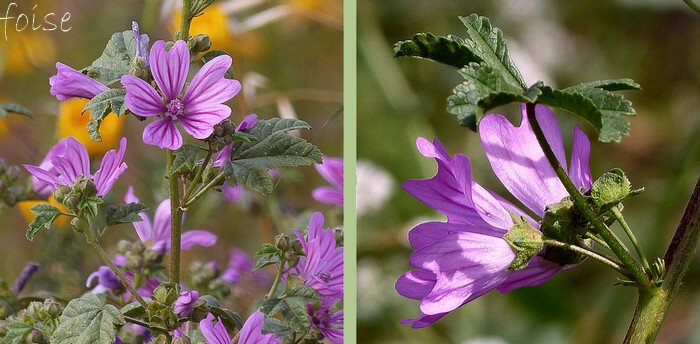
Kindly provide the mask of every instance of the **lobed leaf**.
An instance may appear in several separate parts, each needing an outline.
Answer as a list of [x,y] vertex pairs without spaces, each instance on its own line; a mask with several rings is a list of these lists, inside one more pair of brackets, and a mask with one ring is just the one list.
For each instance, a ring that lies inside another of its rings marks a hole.
[[232,150],[231,160],[226,164],[224,171],[230,185],[241,183],[250,189],[266,195],[271,194],[274,185],[267,172],[270,168],[287,167],[293,167],[321,162],[322,155],[317,147],[301,138],[289,135],[288,132],[292,130],[310,128],[306,122],[294,119],[284,119],[274,118],[274,119],[259,121],[254,128],[249,131],[251,142],[236,142]]
[[59,209],[49,204],[37,204],[30,209],[31,212],[37,215],[35,219],[29,224],[29,227],[26,233],[26,238],[31,241],[36,233],[42,228],[50,229],[52,224],[61,213]]
[[415,57],[428,59],[454,66],[460,68],[472,62],[481,62],[482,60],[476,55],[472,51],[465,41],[461,38],[453,35],[443,36],[437,36],[431,33],[417,33],[409,40],[400,41],[394,44],[394,57]]
[[275,245],[269,243],[265,243],[262,248],[255,253],[255,257],[258,258],[252,270],[252,271],[256,271],[263,267],[270,265],[279,263],[279,256],[281,252]]
[[195,145],[189,144],[184,144],[178,149],[174,153],[174,159],[170,169],[167,174],[171,175],[180,172],[184,168],[191,170],[195,169],[198,162],[198,154],[203,149]]
[[485,64],[498,70],[503,77],[505,81],[515,88],[519,88],[524,89],[526,86],[519,71],[510,59],[507,43],[500,29],[491,26],[489,19],[473,13],[467,17],[460,17],[460,19],[467,29],[469,41],[467,41],[473,53],[481,59]]
[[83,72],[90,77],[97,80],[106,85],[110,85],[120,80],[121,76],[130,72],[131,68],[131,62],[136,54],[133,33],[130,29],[126,31],[114,33],[108,42],[101,56],[96,59],[91,65],[83,69]]
[[118,116],[126,113],[127,109],[125,102],[126,89],[117,88],[105,91],[97,95],[89,101],[83,108],[83,112],[90,110],[90,118],[92,120],[88,123],[87,127],[91,140],[99,142],[101,141],[101,137],[99,133],[99,129],[102,122],[111,112]]
[[309,316],[307,312],[306,305],[315,303],[320,300],[320,295],[314,290],[304,285],[295,288],[286,293],[285,297],[267,299],[261,304],[260,309],[268,317],[281,313],[290,329],[295,332],[302,333],[309,333],[311,324]]
[[4,337],[0,338],[0,344],[21,344],[26,343],[27,336],[31,333],[34,328],[32,324],[28,324],[15,319],[7,324],[7,332]]
[[116,326],[125,324],[125,320],[123,316],[115,306],[107,304],[103,305],[99,298],[93,293],[87,293],[81,297],[70,301],[64,310],[59,320],[59,324],[51,338],[51,343],[60,344],[111,344],[115,341],[116,335]]
[[148,210],[148,207],[143,204],[139,203],[127,203],[129,204],[112,205],[108,206],[106,210],[106,220],[108,226],[124,223],[129,223],[142,221],[140,213]]
[[578,85],[569,87],[564,90],[571,91],[578,91],[593,88],[597,88],[609,91],[626,90],[641,90],[641,86],[635,82],[631,79],[627,78],[623,78],[619,79],[615,79],[599,80],[590,82],[582,83]]
[[540,91],[536,88],[532,88],[525,92],[519,87],[515,87],[507,82],[499,71],[485,63],[471,63],[460,70],[460,74],[467,80],[453,89],[453,94],[447,98],[447,111],[456,116],[461,125],[466,126],[475,131],[478,124],[485,112],[495,107],[513,102],[530,102],[535,100]]

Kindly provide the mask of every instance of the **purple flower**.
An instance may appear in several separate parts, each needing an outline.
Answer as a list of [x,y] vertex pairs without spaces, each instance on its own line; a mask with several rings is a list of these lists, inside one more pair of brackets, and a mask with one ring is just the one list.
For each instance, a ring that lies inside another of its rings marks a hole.
[[180,295],[173,305],[173,309],[174,313],[181,317],[187,317],[192,314],[194,305],[199,298],[199,292],[195,290],[189,291],[181,291]]
[[315,164],[315,167],[321,176],[329,182],[332,186],[319,187],[313,190],[312,193],[313,198],[322,203],[334,205],[343,206],[343,162],[342,158],[329,157],[324,156],[321,164]]
[[147,34],[140,34],[139,24],[135,21],[132,21],[132,30],[134,38],[135,48],[135,58],[143,60],[146,66],[148,66],[148,62],[147,58],[148,52],[148,46],[150,39]]
[[[537,229],[540,225],[520,209],[493,192],[481,186],[472,179],[470,161],[466,156],[458,154],[452,158],[436,138],[432,143],[420,137],[416,145],[423,156],[434,158],[438,165],[438,173],[431,179],[406,181],[403,186],[408,193],[447,216],[447,223],[431,222],[420,224],[410,231],[409,240],[415,252],[410,256],[410,264],[417,269],[404,273],[396,283],[396,289],[403,296],[421,301],[420,306],[423,315],[415,319],[403,320],[416,328],[428,326],[456,308],[494,289],[504,293],[523,286],[536,286],[544,283],[556,273],[572,265],[562,266],[538,256],[533,257],[524,269],[513,271],[507,270],[516,254],[503,237],[514,224],[510,212],[524,217]],[[524,106],[521,127],[514,127],[504,116],[491,114],[480,121],[480,136],[487,156],[494,172],[504,185],[517,199],[537,216],[542,217],[547,206],[559,202],[568,195],[544,155],[529,124]],[[568,172],[577,187],[591,188],[591,176],[588,161],[591,146],[584,133],[577,127],[574,131],[571,165]],[[566,167],[562,136],[557,123],[550,109],[537,105],[536,116],[559,161]]]
[[85,98],[90,99],[103,92],[110,89],[99,82],[76,70],[62,63],[56,62],[57,73],[49,79],[50,87],[50,94],[56,97],[58,100],[63,101],[73,98]]
[[[200,330],[202,334],[209,344],[232,344],[231,338],[227,330],[223,324],[221,318],[215,318],[212,314],[208,314],[207,317],[199,322]],[[238,343],[241,343],[240,338]]]
[[251,278],[253,282],[260,286],[266,286],[270,282],[270,278],[264,270],[258,270],[254,272],[252,271],[253,265],[253,261],[246,252],[237,248],[229,250],[229,257],[228,266],[221,276],[222,279],[232,284],[236,284],[247,278]]
[[277,338],[274,334],[263,334],[262,329],[264,322],[264,314],[261,312],[255,312],[248,318],[241,329],[238,344],[281,344],[281,340]]
[[313,304],[307,304],[307,311],[311,319],[311,325],[315,328],[334,344],[343,344],[343,328],[344,318],[342,309],[335,312],[331,309],[342,299],[330,297],[323,297],[318,308],[315,308]]
[[342,299],[343,291],[343,279],[344,275],[343,266],[343,247],[336,247],[335,234],[333,230],[323,230],[324,217],[320,212],[316,212],[311,216],[308,228],[307,239],[299,231],[294,230],[301,243],[306,256],[301,258],[296,266],[291,269],[289,273],[294,274],[298,274],[305,284],[314,289],[324,296],[334,296]]
[[[170,248],[171,216],[170,200],[166,199],[160,203],[156,210],[152,226],[146,212],[140,213],[142,220],[133,224],[139,238],[143,243],[150,242],[153,244],[152,248],[159,253],[163,253]],[[181,238],[181,250],[188,250],[195,246],[211,247],[216,243],[217,239],[216,235],[206,230],[190,230],[182,233]],[[139,202],[133,191],[133,187],[129,187],[124,197],[124,203],[130,203]]]
[[86,282],[86,287],[90,287],[95,279],[97,279],[97,285],[92,291],[93,293],[98,294],[113,290],[119,290],[123,289],[123,285],[109,267],[105,266],[100,266],[98,270],[90,274]]
[[119,150],[111,150],[105,153],[99,168],[93,176],[90,172],[90,160],[86,148],[72,136],[60,141],[52,148],[47,156],[50,160],[50,164],[43,162],[38,166],[27,164],[23,165],[34,177],[46,184],[39,187],[42,192],[48,191],[52,192],[60,185],[71,186],[79,176],[83,176],[92,179],[97,189],[97,196],[103,197],[111,188],[127,167],[126,163],[122,162],[127,144],[126,138],[121,138]]
[[181,98],[180,95],[186,82],[190,61],[190,55],[186,42],[179,39],[168,52],[165,48],[165,41],[159,40],[151,48],[149,62],[153,76],[158,87],[160,94],[146,81],[131,75],[122,76],[121,81],[127,91],[125,103],[132,112],[143,117],[160,116],[162,117],[146,126],[142,135],[144,143],[158,146],[165,149],[177,149],[182,145],[183,139],[175,124],[179,122],[187,133],[198,139],[207,138],[213,131],[213,127],[231,114],[231,108],[222,104],[237,94],[241,88],[239,81],[223,78],[233,60],[227,55],[219,56],[206,63],[196,74]]

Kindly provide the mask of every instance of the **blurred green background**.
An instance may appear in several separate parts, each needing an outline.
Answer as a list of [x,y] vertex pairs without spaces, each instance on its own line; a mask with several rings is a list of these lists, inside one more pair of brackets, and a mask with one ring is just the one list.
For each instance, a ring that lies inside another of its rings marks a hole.
[[[243,3],[235,1],[218,1],[193,21],[191,34],[210,33],[215,49],[227,49],[233,58],[235,78],[243,83],[243,91],[228,103],[233,109],[232,120],[237,124],[245,114],[256,113],[260,119],[295,116],[308,122],[314,129],[298,133],[315,144],[327,155],[338,156],[342,153],[342,120],[331,121],[322,131],[316,132],[342,102],[342,2],[338,0],[268,0]],[[80,116],[81,103],[62,104],[49,94],[49,77],[55,73],[54,64],[59,61],[78,69],[88,65],[102,53],[106,43],[113,33],[131,29],[131,20],[140,21],[142,33],[150,34],[152,43],[160,39],[172,39],[180,1],[135,0],[117,1],[43,1],[21,2],[19,8],[13,7],[11,14],[31,14],[33,4],[38,18],[49,12],[71,13],[70,31],[14,31],[14,21],[8,23],[8,41],[0,40],[0,100],[22,103],[33,111],[33,119],[13,115],[0,119],[0,157],[14,165],[25,163],[38,164],[51,146],[67,135],[84,135],[87,115]],[[328,226],[339,226],[342,220],[340,211],[312,200],[311,189],[328,183],[311,166],[296,169],[282,170],[273,197],[266,199],[249,192],[237,203],[229,203],[218,193],[212,192],[188,212],[183,229],[207,229],[218,235],[220,241],[210,249],[196,248],[183,254],[183,274],[194,259],[205,261],[216,259],[222,269],[226,267],[229,248],[240,247],[251,255],[265,242],[270,242],[278,231],[290,231],[294,217],[309,210],[324,211]],[[43,232],[31,243],[24,238],[28,222],[16,207],[0,211],[0,278],[11,283],[28,260],[37,260],[43,267],[28,286],[26,293],[45,291],[67,298],[77,297],[86,290],[84,284],[88,274],[102,264],[94,253],[86,249],[83,238],[66,228]],[[158,204],[168,196],[164,177],[165,151],[142,143],[141,136],[145,123],[131,117],[102,127],[114,135],[104,135],[104,144],[90,148],[94,172],[105,150],[117,147],[120,136],[129,138],[125,160],[130,166],[108,195],[108,203],[120,203],[128,186],[133,185],[137,196],[154,211]],[[118,239],[138,240],[131,224],[112,228],[102,243],[111,254]],[[249,304],[256,298],[250,298],[239,302]],[[249,309],[234,308],[244,314]],[[22,168],[22,179],[28,175]]]
[[[457,310],[430,327],[416,331],[398,321],[418,315],[418,302],[400,297],[392,286],[397,277],[409,268],[407,232],[414,224],[443,217],[402,191],[399,184],[406,179],[431,177],[435,171],[434,160],[421,157],[415,149],[416,136],[438,137],[452,154],[460,152],[472,157],[473,175],[481,184],[504,195],[508,195],[491,171],[476,134],[458,126],[445,109],[445,99],[461,79],[453,68],[430,61],[392,58],[392,44],[420,32],[466,35],[458,16],[474,12],[489,17],[493,25],[501,28],[510,44],[511,56],[529,85],[539,80],[561,87],[598,79],[629,77],[641,84],[643,91],[624,94],[633,102],[638,115],[631,119],[631,135],[620,144],[592,143],[591,167],[595,177],[614,167],[623,168],[635,187],[646,187],[645,193],[625,203],[625,215],[649,257],[662,256],[700,170],[700,17],[679,1],[552,1],[541,0],[505,1],[452,1],[360,0],[358,7],[358,207],[359,217],[358,250],[358,343],[621,343],[637,298],[634,289],[615,285],[616,275],[596,262],[586,261],[577,268],[559,274],[542,287],[520,289],[504,296],[493,292]],[[696,257],[657,341],[661,343],[700,343],[700,268]],[[556,113],[569,148],[573,125],[578,124],[592,137],[596,137],[591,127],[574,117]],[[496,109],[518,123],[521,114],[515,106]]]

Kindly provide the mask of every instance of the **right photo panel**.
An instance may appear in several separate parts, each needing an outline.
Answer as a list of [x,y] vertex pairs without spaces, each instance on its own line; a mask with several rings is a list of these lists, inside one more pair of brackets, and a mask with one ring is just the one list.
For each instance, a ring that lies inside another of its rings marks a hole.
[[700,91],[700,7],[692,1],[448,1],[358,0],[357,243],[358,343],[449,343],[472,344],[548,343],[700,343],[700,269],[695,252],[700,231]]

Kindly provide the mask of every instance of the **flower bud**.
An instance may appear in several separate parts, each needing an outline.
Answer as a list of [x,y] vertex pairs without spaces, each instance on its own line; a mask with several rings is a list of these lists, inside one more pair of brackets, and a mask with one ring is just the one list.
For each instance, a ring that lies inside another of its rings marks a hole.
[[43,309],[43,303],[36,301],[34,301],[30,303],[26,309],[26,313],[25,313],[29,318],[36,319],[40,317],[40,314],[44,312]]
[[225,298],[229,295],[231,291],[230,286],[227,282],[221,279],[216,279],[211,281],[207,287],[211,291],[212,295],[216,296],[221,299]]
[[60,315],[63,309],[62,305],[56,301],[52,299],[47,299],[44,303],[44,309],[48,315],[52,317],[56,317]]
[[64,203],[65,199],[71,192],[71,188],[65,185],[61,185],[56,189],[54,190],[53,195],[55,200],[60,203]]
[[218,265],[216,262],[212,261],[203,266],[204,267],[200,270],[201,276],[204,279],[209,280],[213,279],[217,277],[219,273],[218,270]]
[[148,248],[144,253],[144,258],[147,265],[154,264],[156,264],[160,262],[163,256],[156,251],[150,248]]
[[290,239],[288,235],[284,234],[280,234],[275,237],[275,244],[277,248],[283,251],[286,251],[290,246]]
[[132,270],[134,270],[139,269],[144,266],[144,262],[143,257],[139,255],[133,251],[127,251],[125,255],[127,262],[126,267]]
[[205,34],[197,34],[196,36],[192,37],[188,43],[188,45],[192,54],[195,54],[208,51],[211,48],[212,42],[209,36]]
[[299,255],[305,255],[302,244],[301,243],[299,240],[295,240],[292,244],[292,250]]
[[27,337],[27,342],[30,343],[35,343],[40,344],[49,343],[48,338],[46,338],[44,334],[40,331],[37,330],[33,330]]
[[131,249],[132,251],[139,254],[144,252],[145,250],[145,245],[140,241],[136,241],[132,244]]
[[117,244],[116,246],[117,252],[121,253],[122,255],[126,254],[126,252],[130,250],[131,246],[131,242],[130,242],[126,240],[120,240]]
[[173,310],[175,314],[182,318],[188,317],[192,314],[194,306],[197,301],[199,297],[199,292],[195,290],[189,291],[184,291],[180,293],[180,295],[175,302],[173,306]]
[[21,172],[21,171],[18,166],[10,166],[5,174],[11,182],[12,182],[16,181],[19,176]]
[[70,222],[72,227],[76,232],[80,233],[84,233],[87,229],[87,224],[85,220],[78,217],[74,217]]

